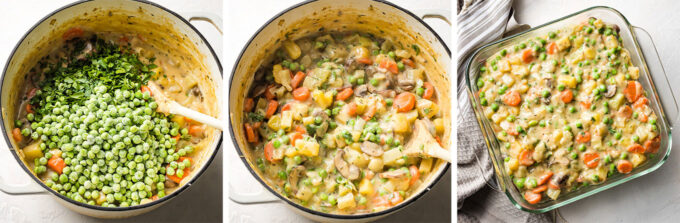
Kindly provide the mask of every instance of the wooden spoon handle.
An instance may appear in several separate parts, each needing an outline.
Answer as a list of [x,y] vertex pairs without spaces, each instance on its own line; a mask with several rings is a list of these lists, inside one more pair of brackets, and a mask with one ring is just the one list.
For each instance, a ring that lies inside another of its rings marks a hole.
[[449,151],[437,146],[434,147],[429,149],[427,155],[444,160],[450,163],[451,163],[451,155]]
[[169,113],[180,115],[187,117],[195,121],[206,124],[210,126],[218,129],[223,131],[223,126],[220,120],[210,116],[188,108],[183,106],[178,103],[174,101],[170,101],[168,104]]

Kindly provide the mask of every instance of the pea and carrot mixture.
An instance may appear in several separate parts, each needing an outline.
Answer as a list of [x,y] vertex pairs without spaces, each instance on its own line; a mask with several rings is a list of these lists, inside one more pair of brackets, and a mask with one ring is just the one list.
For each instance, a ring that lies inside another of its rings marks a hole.
[[[145,57],[139,54],[143,41],[137,37],[108,33],[101,36],[85,33],[79,28],[73,28],[64,35],[64,45],[41,59],[27,75],[24,95],[18,105],[17,116],[12,133],[14,141],[22,148],[22,155],[35,174],[50,188],[65,196],[78,202],[107,207],[124,207],[142,204],[162,197],[173,190],[190,172],[195,165],[191,157],[203,146],[203,126],[178,116],[169,116],[155,111],[158,105],[151,97],[151,93],[145,85],[150,79],[166,84],[168,76],[156,63],[166,64],[168,58]],[[201,101],[200,90],[189,88],[185,97]]]
[[408,157],[401,151],[415,143],[410,143],[414,125],[427,127],[427,137],[438,140],[444,130],[444,124],[439,112],[436,90],[416,61],[420,54],[418,46],[398,46],[391,41],[377,38],[368,34],[347,32],[310,36],[293,41],[289,40],[284,41],[269,63],[256,72],[254,83],[245,102],[244,132],[253,150],[257,167],[262,171],[266,182],[281,194],[306,207],[327,213],[350,214],[368,213],[387,209],[400,203],[411,195],[414,190],[430,172],[434,162],[433,158]]
[[661,144],[656,124],[657,117],[649,106],[647,94],[638,80],[640,69],[631,63],[629,52],[624,48],[618,35],[619,27],[606,25],[601,19],[592,18],[572,27],[551,32],[547,35],[524,41],[500,51],[489,58],[480,70],[481,74],[477,82],[479,98],[486,117],[492,121],[495,133],[502,146],[505,170],[513,179],[515,185],[528,203],[535,204],[544,201],[546,196],[555,201],[562,194],[590,185],[601,184],[614,174],[628,174],[656,153]]

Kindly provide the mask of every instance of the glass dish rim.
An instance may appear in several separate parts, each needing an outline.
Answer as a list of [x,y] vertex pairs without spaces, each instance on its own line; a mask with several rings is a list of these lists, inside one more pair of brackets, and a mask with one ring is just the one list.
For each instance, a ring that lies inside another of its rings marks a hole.
[[[514,39],[520,36],[586,12],[598,9],[602,9],[608,11],[621,18],[625,23],[626,27],[631,33],[633,45],[628,47],[637,49],[635,52],[640,54],[641,61],[651,84],[651,90],[652,94],[658,97],[658,93],[656,86],[649,70],[647,61],[641,49],[637,36],[638,36],[634,31],[634,27],[624,15],[614,8],[606,6],[593,6],[566,15],[526,30],[483,45],[475,50],[466,60],[465,65],[465,73],[466,89],[468,94],[468,98],[473,106],[473,111],[483,135],[490,157],[494,170],[494,174],[493,178],[498,182],[502,181],[498,175],[502,166],[491,151],[501,149],[493,147],[490,140],[497,140],[496,136],[491,137],[485,133],[484,121],[474,106],[477,102],[474,94],[470,79],[470,69],[474,59],[479,53],[488,48]],[[543,213],[555,209],[582,199],[637,178],[645,175],[656,170],[665,163],[669,156],[672,148],[672,126],[662,106],[663,102],[659,100],[660,115],[664,120],[667,129],[668,139],[668,148],[664,156],[660,158],[658,162],[635,174],[614,181],[609,184],[600,186],[589,191],[584,192],[571,198],[543,208],[537,209],[528,209],[518,203],[510,193],[508,187],[500,188],[506,195],[514,206],[523,211],[534,213]]]

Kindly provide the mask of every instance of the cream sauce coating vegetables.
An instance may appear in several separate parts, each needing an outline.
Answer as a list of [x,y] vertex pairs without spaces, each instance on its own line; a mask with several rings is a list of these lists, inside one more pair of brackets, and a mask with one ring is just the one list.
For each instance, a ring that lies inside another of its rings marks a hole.
[[169,98],[198,111],[207,112],[209,99],[205,98],[197,82],[192,75],[187,75],[186,68],[165,53],[146,43],[143,38],[132,34],[108,33],[90,33],[76,26],[68,30],[63,36],[63,46],[57,47],[37,63],[25,77],[24,96],[18,104],[17,116],[12,133],[14,141],[22,147],[21,154],[35,174],[50,188],[65,196],[78,202],[107,207],[124,207],[142,204],[162,197],[174,191],[198,165],[194,161],[209,143],[206,126],[181,117],[159,113],[154,110],[158,105],[153,100],[146,84],[149,80],[157,82]]
[[302,38],[294,41],[285,40],[267,65],[257,71],[254,83],[245,102],[244,130],[255,155],[255,163],[262,172],[267,183],[280,193],[303,206],[322,212],[341,214],[358,214],[379,211],[397,205],[410,196],[431,170],[434,160],[430,158],[410,157],[401,153],[408,146],[424,146],[418,140],[410,137],[415,130],[412,126],[426,128],[424,136],[438,141],[445,128],[437,102],[437,94],[432,84],[428,82],[424,71],[412,58],[419,53],[416,47],[409,48],[395,45],[388,39],[379,39],[366,33],[330,33]]
[[488,59],[476,84],[480,89],[478,93],[485,114],[492,122],[497,138],[501,141],[505,170],[510,175],[527,202],[534,204],[547,199],[558,199],[561,194],[589,185],[601,184],[614,174],[627,174],[657,152],[660,144],[656,123],[657,117],[649,106],[647,94],[638,81],[639,69],[631,63],[629,52],[623,47],[618,35],[619,27],[604,24],[602,20],[592,18],[567,29],[553,31],[546,36],[529,39],[499,52]]

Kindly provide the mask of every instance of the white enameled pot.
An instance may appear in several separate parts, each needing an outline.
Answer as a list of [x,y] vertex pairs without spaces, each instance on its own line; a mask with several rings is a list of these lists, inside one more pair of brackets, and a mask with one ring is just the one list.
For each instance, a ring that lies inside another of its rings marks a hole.
[[[241,203],[252,203],[272,201],[282,201],[299,214],[315,221],[328,222],[362,222],[375,220],[401,210],[421,197],[433,187],[449,167],[449,163],[438,159],[431,172],[413,194],[400,204],[386,210],[367,214],[347,215],[330,214],[309,209],[290,200],[275,191],[262,180],[262,173],[256,166],[251,149],[245,139],[243,129],[243,105],[249,89],[253,82],[255,72],[282,42],[285,38],[296,39],[319,32],[321,30],[328,32],[340,31],[358,31],[370,33],[380,37],[390,37],[399,44],[406,46],[418,44],[423,60],[418,62],[424,65],[428,77],[437,89],[438,103],[443,108],[451,108],[450,96],[452,87],[449,75],[451,54],[444,42],[419,16],[389,2],[380,0],[312,0],[295,5],[285,10],[274,17],[258,30],[246,45],[235,64],[229,85],[229,121],[232,140],[240,157],[251,173],[268,191],[257,194],[238,194],[230,191],[231,200]],[[452,114],[450,109],[440,109],[446,124],[446,130],[442,141],[449,147],[451,135]],[[446,10],[439,10],[441,14],[437,16],[437,10],[431,10],[420,15],[446,18]]]
[[[2,108],[2,131],[11,153],[23,169],[38,184],[24,185],[10,185],[0,181],[0,189],[6,193],[16,195],[36,193],[49,193],[63,205],[74,211],[86,215],[101,218],[124,218],[148,212],[159,207],[185,190],[195,182],[212,161],[221,145],[222,132],[214,129],[208,129],[207,136],[210,143],[194,160],[196,165],[190,175],[183,180],[178,187],[162,198],[145,204],[129,207],[102,207],[76,202],[52,190],[43,184],[26,165],[22,151],[8,134],[11,130],[20,94],[24,79],[30,68],[49,51],[63,43],[62,34],[71,27],[77,26],[93,32],[116,32],[136,34],[155,47],[172,55],[187,55],[193,58],[184,61],[201,75],[200,80],[204,96],[216,102],[209,110],[210,115],[222,118],[222,68],[217,56],[206,40],[190,22],[178,14],[154,3],[137,0],[91,0],[76,2],[65,6],[53,12],[42,19],[27,32],[16,46],[8,59],[2,78],[0,101]],[[190,19],[195,18],[221,23],[220,18],[213,15],[192,14]]]

